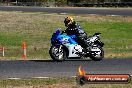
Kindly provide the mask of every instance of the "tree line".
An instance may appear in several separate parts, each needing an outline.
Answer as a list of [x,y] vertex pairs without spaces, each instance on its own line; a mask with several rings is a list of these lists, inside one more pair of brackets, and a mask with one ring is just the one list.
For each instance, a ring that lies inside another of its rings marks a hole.
[[94,6],[126,6],[124,5],[128,6],[132,6],[132,0],[0,0],[0,2],[10,3],[13,2],[17,2],[14,4],[18,5],[22,5],[31,6],[35,5],[40,6],[46,6],[44,5],[52,6],[50,5],[55,6],[65,5],[74,6],[87,6],[85,7]]
[[69,2],[78,3],[82,2],[87,3],[94,3],[107,2],[132,2],[132,0],[0,0],[0,2],[17,2],[15,1],[20,2],[61,2],[65,3]]

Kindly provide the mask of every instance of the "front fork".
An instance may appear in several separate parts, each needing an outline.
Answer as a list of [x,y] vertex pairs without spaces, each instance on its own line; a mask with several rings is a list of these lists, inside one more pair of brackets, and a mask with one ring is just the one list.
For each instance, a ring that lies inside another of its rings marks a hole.
[[62,51],[61,53],[62,49],[62,45],[60,45],[58,49],[59,57],[59,59],[62,58],[62,53],[61,55]]
[[59,53],[61,52],[62,46],[61,44],[58,49]]

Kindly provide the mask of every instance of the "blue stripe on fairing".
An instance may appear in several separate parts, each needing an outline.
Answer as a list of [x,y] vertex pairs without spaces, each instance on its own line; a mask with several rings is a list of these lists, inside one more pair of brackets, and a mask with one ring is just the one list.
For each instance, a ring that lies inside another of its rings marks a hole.
[[57,39],[68,38],[68,40],[70,43],[71,44],[78,44],[75,40],[70,37],[66,35],[59,35],[57,38]]

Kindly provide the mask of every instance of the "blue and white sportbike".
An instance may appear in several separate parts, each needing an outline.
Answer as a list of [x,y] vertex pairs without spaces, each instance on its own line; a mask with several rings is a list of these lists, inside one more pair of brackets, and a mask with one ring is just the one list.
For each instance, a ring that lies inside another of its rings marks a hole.
[[95,61],[99,61],[103,59],[104,55],[104,51],[102,47],[103,47],[104,43],[101,42],[99,36],[102,33],[96,33],[92,36],[87,39],[87,41],[89,45],[87,48],[88,49],[83,48],[80,43],[79,45],[78,42],[76,40],[77,37],[75,35],[71,35],[69,36],[65,34],[62,33],[64,32],[61,33],[60,29],[57,29],[55,33],[52,35],[51,42],[52,46],[50,48],[49,53],[52,59],[56,61],[62,61],[66,59],[75,58],[80,58],[80,59],[89,57],[93,60]]

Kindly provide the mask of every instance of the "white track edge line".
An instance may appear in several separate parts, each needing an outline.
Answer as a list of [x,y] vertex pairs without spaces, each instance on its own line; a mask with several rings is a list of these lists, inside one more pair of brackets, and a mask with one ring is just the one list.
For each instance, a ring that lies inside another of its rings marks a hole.
[[[30,78],[42,79],[51,78],[53,77],[32,77]],[[11,77],[13,78],[5,78],[8,79],[17,79],[15,80],[19,79],[23,79],[21,78]],[[73,78],[78,77],[76,76],[70,76]],[[130,75],[131,76],[132,78],[132,75]]]
[[15,79],[13,80],[22,79],[20,78],[16,78],[12,77],[14,78],[6,78],[9,79]]

